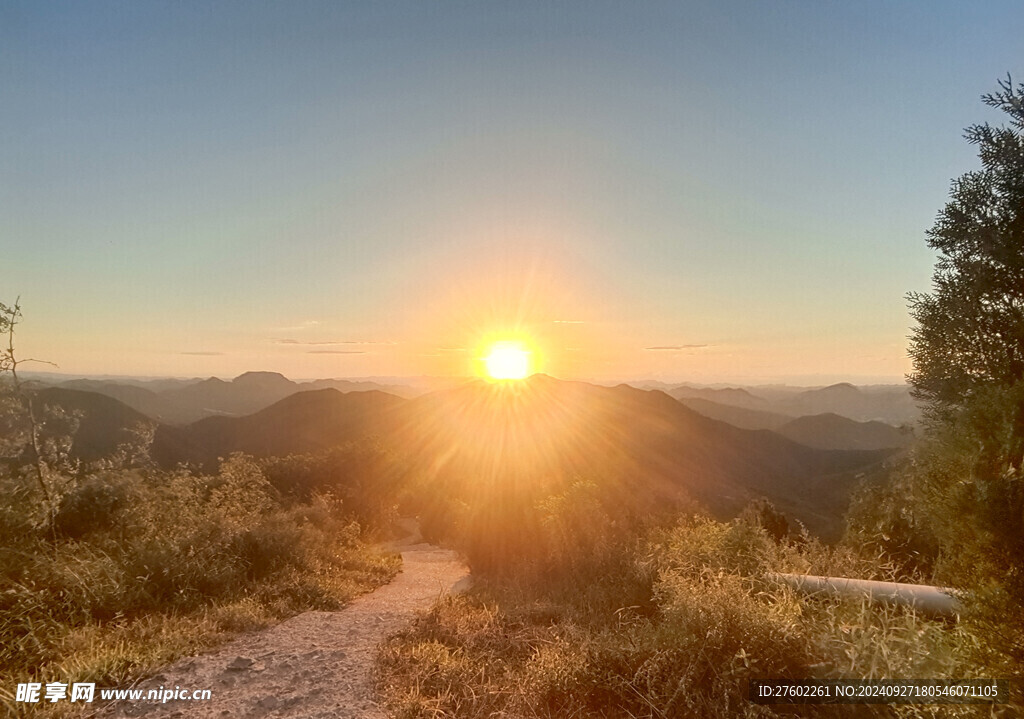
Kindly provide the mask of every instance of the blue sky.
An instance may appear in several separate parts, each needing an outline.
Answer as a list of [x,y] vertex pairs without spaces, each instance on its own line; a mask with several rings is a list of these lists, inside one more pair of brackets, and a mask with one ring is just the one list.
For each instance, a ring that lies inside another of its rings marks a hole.
[[961,129],[999,116],[977,99],[1008,72],[1024,77],[1021,4],[802,2],[611,3],[1,2],[0,29],[0,302],[23,297],[23,354],[54,360],[64,372],[199,376],[268,368],[295,377],[466,373],[486,338],[521,333],[534,345],[541,369],[563,377],[804,382],[897,380],[908,371],[906,291],[927,289],[933,260],[923,237],[946,198],[950,180],[978,163]]

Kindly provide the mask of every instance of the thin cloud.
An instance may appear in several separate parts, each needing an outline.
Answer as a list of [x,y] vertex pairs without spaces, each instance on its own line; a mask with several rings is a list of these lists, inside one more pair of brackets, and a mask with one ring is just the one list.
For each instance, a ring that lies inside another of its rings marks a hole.
[[702,349],[710,346],[706,344],[686,344],[688,345],[665,346],[655,346],[642,348],[646,351],[680,351],[690,349]]
[[278,339],[274,341],[276,344],[300,346],[328,346],[351,345],[395,345],[396,343],[392,341],[366,341],[344,340],[318,341],[302,341],[290,338],[288,339]]
[[366,351],[356,350],[309,350],[306,354],[320,354],[343,355],[351,355],[366,354]]
[[557,320],[553,320],[553,323],[560,324],[583,324],[587,321],[579,320],[567,320],[559,319]]
[[191,356],[221,356],[226,354],[222,352],[208,351],[184,351],[179,354]]
[[298,324],[284,327],[278,327],[270,331],[286,332],[311,329],[320,325],[320,321],[311,319],[303,321]]

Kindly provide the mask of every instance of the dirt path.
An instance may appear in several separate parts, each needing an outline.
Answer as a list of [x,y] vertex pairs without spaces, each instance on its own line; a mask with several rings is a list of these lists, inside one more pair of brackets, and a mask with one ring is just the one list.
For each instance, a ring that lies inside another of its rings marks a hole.
[[209,654],[182,660],[136,687],[146,690],[161,688],[210,689],[213,697],[207,701],[171,700],[164,704],[143,701],[118,703],[101,713],[101,717],[215,718],[242,717],[302,719],[384,718],[387,714],[377,706],[369,677],[378,644],[387,636],[400,630],[421,610],[467,575],[466,567],[449,551],[427,544],[401,545],[403,564],[401,573],[389,584],[360,597],[339,612],[306,612],[267,630],[239,638]]

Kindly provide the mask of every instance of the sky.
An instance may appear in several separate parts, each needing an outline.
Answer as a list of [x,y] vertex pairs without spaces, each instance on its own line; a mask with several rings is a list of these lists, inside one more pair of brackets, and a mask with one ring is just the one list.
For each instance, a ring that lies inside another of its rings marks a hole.
[[1017,2],[601,2],[24,2],[0,0],[0,303],[22,302],[18,354],[50,360],[66,373],[229,378],[248,370],[275,370],[293,378],[473,374],[490,341],[516,338],[529,346],[536,370],[567,378],[752,383],[900,382],[909,369],[907,291],[927,291],[935,258],[925,239],[955,177],[979,165],[962,128],[1001,117],[978,100],[1008,74],[1024,78],[1024,6]]

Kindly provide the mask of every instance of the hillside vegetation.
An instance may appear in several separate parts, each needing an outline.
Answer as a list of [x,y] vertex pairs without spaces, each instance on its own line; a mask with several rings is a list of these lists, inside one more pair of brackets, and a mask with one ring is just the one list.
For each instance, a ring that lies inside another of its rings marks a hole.
[[[7,348],[0,353],[0,705],[12,716],[35,708],[15,701],[15,687],[21,682],[93,682],[102,687],[119,687],[177,657],[308,609],[337,609],[351,598],[390,580],[398,570],[399,558],[370,549],[365,528],[385,516],[370,500],[374,494],[356,492],[345,498],[322,486],[274,485],[287,462],[261,466],[245,455],[231,455],[209,472],[157,468],[148,458],[153,422],[110,397],[69,389],[31,390],[19,381],[12,337],[21,311],[0,304],[0,330],[8,336]],[[361,454],[354,449],[349,456],[375,456],[372,448]]]
[[410,630],[393,638],[383,649],[378,666],[378,684],[396,717],[579,717],[684,718],[808,716],[819,717],[889,717],[1012,716],[1022,705],[991,714],[991,706],[762,706],[747,701],[749,679],[980,677],[1005,676],[1013,667],[992,658],[976,625],[932,620],[905,609],[877,607],[851,600],[806,600],[768,578],[769,572],[788,571],[883,579],[906,578],[897,569],[847,548],[828,548],[812,540],[788,540],[778,532],[778,518],[762,506],[727,524],[698,515],[687,515],[667,527],[624,532],[580,497],[575,502],[552,500],[543,509],[540,558],[528,568],[502,573],[475,573],[479,582],[471,594],[442,600]]

